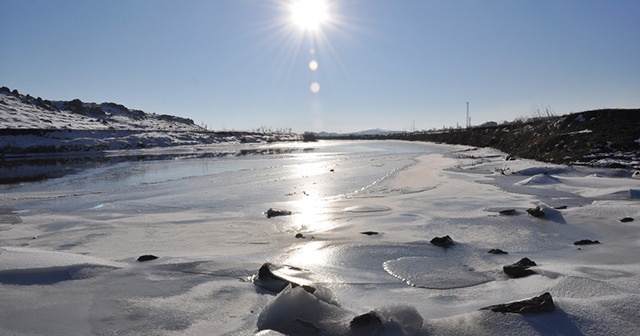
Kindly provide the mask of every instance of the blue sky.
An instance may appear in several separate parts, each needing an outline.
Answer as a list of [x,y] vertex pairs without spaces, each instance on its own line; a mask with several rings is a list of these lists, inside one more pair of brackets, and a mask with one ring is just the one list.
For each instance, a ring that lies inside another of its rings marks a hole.
[[[193,0],[187,1],[141,0],[134,1],[0,0],[0,85],[51,100],[79,99],[89,102],[114,102],[145,111],[187,117],[214,130],[249,130],[262,127],[311,131],[356,131],[374,128],[405,130],[465,125],[466,101],[470,105],[471,124],[508,120],[532,114],[533,107],[548,106],[558,114],[609,107],[640,108],[640,1],[562,0],[511,1],[327,0],[330,18],[313,33],[292,24],[289,0]],[[312,72],[307,64],[315,59],[319,68]],[[314,94],[309,87],[316,81],[321,90]]]

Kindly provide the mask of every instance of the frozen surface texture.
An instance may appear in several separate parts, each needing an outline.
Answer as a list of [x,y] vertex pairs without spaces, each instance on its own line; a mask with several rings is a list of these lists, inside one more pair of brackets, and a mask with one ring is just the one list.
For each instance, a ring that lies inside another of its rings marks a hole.
[[[0,213],[0,334],[5,335],[540,335],[640,335],[640,232],[637,220],[620,220],[640,217],[640,179],[632,178],[632,171],[560,166],[525,160],[504,161],[504,154],[488,149],[393,141],[323,141],[311,144],[265,144],[254,147],[271,155],[228,156],[158,161],[125,162],[103,166],[37,182],[2,186]],[[552,295],[556,310],[541,314],[501,314],[480,308],[537,297],[547,292]],[[284,284],[279,294],[259,286],[253,280],[264,263]],[[526,257],[536,262],[529,277],[511,279],[502,268]],[[454,243],[448,249],[431,244],[430,239],[449,235]],[[290,211],[288,216],[265,217],[268,208]],[[600,244],[575,246],[574,241],[598,240]],[[538,207],[545,216],[533,217],[526,211]],[[159,258],[138,263],[138,257],[151,254]],[[490,254],[490,249],[501,249],[509,254]]]

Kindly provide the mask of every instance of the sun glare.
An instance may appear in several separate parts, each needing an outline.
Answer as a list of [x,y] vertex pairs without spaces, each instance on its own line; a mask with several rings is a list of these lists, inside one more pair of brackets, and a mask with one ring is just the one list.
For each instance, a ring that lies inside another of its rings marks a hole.
[[301,28],[310,31],[315,31],[329,18],[327,4],[325,0],[296,0],[291,6],[291,11],[293,22]]

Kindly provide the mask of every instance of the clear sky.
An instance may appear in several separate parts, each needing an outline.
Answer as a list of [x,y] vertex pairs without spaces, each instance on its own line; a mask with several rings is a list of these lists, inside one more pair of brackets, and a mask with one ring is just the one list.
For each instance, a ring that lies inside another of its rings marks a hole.
[[[535,106],[548,106],[558,114],[608,107],[640,107],[640,0],[516,0],[441,1],[419,0],[326,0],[327,15],[315,30],[305,27],[292,18],[292,0],[200,0],[178,1],[156,0],[0,0],[0,85],[51,100],[81,99],[86,102],[113,102],[144,111],[188,117],[215,130],[248,130],[264,127],[297,131],[358,131],[373,128],[396,130],[427,129],[466,124],[466,101],[470,104],[471,124],[507,120],[530,115]],[[309,65],[313,59],[318,65],[314,72]]]

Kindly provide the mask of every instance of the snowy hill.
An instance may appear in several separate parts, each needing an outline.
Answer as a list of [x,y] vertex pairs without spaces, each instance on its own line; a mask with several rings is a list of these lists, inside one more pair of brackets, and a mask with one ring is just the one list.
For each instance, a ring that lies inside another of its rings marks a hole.
[[117,103],[87,103],[77,99],[70,101],[52,101],[21,94],[16,90],[11,91],[8,87],[1,87],[0,92],[0,155],[8,156],[15,155],[20,156],[47,153],[94,152],[98,151],[209,144],[225,142],[266,142],[288,140],[298,140],[298,136],[294,134],[274,134],[239,132],[211,132],[195,124],[192,119],[168,115],[161,115],[130,109]]
[[82,102],[78,99],[70,101],[51,101],[20,94],[17,90],[11,91],[3,86],[0,90],[0,129],[39,129],[48,130],[52,129],[95,130],[143,130],[206,131],[202,127],[195,125],[191,119],[145,112],[138,110],[131,110],[124,106],[114,103],[103,103],[99,104]]

